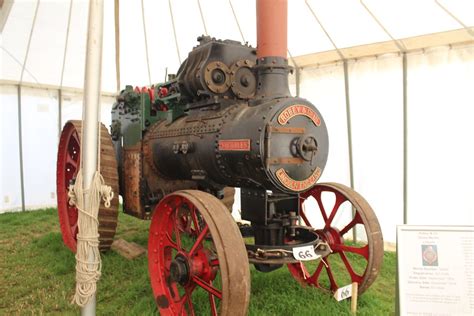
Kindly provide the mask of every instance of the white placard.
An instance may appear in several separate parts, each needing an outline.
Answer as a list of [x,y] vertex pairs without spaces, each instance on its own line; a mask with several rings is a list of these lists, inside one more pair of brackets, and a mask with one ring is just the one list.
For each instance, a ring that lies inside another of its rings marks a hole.
[[405,225],[397,227],[398,292],[398,308],[400,315],[428,315],[432,316],[451,315],[474,315],[474,226],[413,226]]
[[343,287],[337,289],[333,295],[336,300],[339,301],[346,299],[352,296],[352,284],[350,284]]
[[316,254],[314,250],[314,246],[311,245],[307,246],[297,247],[293,248],[293,254],[294,258],[300,261],[308,261],[317,259],[321,256]]

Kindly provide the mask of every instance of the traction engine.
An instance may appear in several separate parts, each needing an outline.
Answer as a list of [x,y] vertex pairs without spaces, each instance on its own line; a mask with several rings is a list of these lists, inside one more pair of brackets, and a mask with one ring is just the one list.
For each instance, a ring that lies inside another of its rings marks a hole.
[[[151,219],[148,249],[149,272],[155,301],[162,315],[194,314],[196,301],[206,302],[205,313],[225,315],[246,315],[250,293],[249,262],[260,272],[269,272],[286,265],[292,276],[300,283],[333,292],[346,284],[357,282],[361,294],[373,283],[382,264],[383,244],[381,229],[374,213],[364,198],[348,187],[334,183],[317,183],[325,167],[328,156],[328,131],[322,115],[312,103],[305,99],[291,96],[288,85],[288,75],[291,69],[286,58],[286,8],[274,8],[272,1],[258,1],[258,50],[231,40],[217,40],[204,35],[198,38],[199,45],[192,50],[175,75],[168,75],[168,81],[151,87],[140,88],[126,87],[117,98],[112,110],[111,136],[103,124],[101,132],[101,171],[107,184],[123,197],[123,212],[142,219]],[[58,152],[58,208],[64,243],[72,250],[76,251],[77,209],[68,204],[67,189],[75,180],[79,165],[81,137],[81,121],[69,121],[63,129]],[[118,198],[114,197],[110,208],[101,207],[99,211],[100,250],[110,249],[117,223]],[[237,224],[231,214],[235,187],[240,188],[241,218],[251,224]],[[348,238],[355,229],[363,235],[362,241],[354,242]],[[261,14],[266,9],[283,16],[278,17]],[[206,300],[196,299],[196,295],[209,296]]]

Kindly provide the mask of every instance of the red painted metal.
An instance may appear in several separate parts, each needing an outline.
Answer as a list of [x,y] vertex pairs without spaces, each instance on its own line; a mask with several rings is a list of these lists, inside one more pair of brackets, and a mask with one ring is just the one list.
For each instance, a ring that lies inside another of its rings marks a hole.
[[[65,125],[61,134],[59,145],[57,160],[57,191],[58,213],[63,240],[66,246],[74,252],[76,251],[76,247],[78,228],[77,224],[78,216],[78,211],[76,207],[69,205],[68,190],[69,185],[73,183],[77,175],[80,164],[80,134],[82,129],[82,125],[81,121],[68,121]],[[102,202],[98,212],[99,250],[104,251],[110,249],[114,237],[117,224],[118,208],[118,194],[115,194],[111,202],[110,207],[106,207]],[[101,171],[106,185],[111,186],[113,191],[118,193],[118,176],[114,150],[110,136],[105,126],[101,123]]]
[[227,139],[225,140],[219,140],[218,145],[219,152],[220,151],[250,151],[251,149],[251,140],[249,139]]
[[287,9],[288,5],[287,0],[257,0],[257,6],[256,10],[257,14],[257,58],[268,57],[287,57]]
[[66,246],[76,253],[76,237],[78,230],[77,219],[78,221],[78,211],[76,207],[68,204],[68,187],[71,180],[75,179],[80,165],[80,138],[78,132],[73,124],[68,123],[63,130],[60,140],[60,144],[58,152],[57,167],[57,187],[58,213],[63,240]]
[[[237,226],[234,221],[226,206],[215,197],[207,193],[195,190],[182,190],[173,193],[163,198],[154,210],[151,222],[148,245],[148,261],[150,278],[154,296],[161,315],[196,315],[194,304],[196,297],[200,297],[200,307],[209,311],[199,311],[206,314],[226,316],[246,316],[250,293],[250,276],[245,247]],[[210,305],[202,305],[202,298],[207,296]]]
[[166,87],[161,87],[158,93],[158,96],[161,98],[163,98],[167,96],[169,91],[168,90]]
[[[380,236],[380,227],[370,207],[360,195],[345,186],[319,184],[301,195],[301,211],[300,215],[305,225],[316,228],[310,221],[310,217],[314,221],[315,215],[319,215],[324,223],[324,228],[316,229],[316,233],[329,245],[333,252],[321,260],[317,266],[302,262],[287,265],[294,278],[304,285],[314,286],[334,292],[340,287],[348,284],[341,284],[333,270],[344,271],[337,274],[340,279],[343,273],[346,281],[348,276],[352,282],[357,282],[363,291],[368,288],[375,278],[373,273],[378,271],[382,261],[383,251],[383,242]],[[341,205],[347,201],[355,208],[355,213],[351,220],[340,229],[336,228],[333,222],[335,217],[342,211]],[[361,245],[347,242],[343,237],[358,224],[363,226],[369,239],[366,244]],[[359,256],[365,258],[364,272],[360,273],[360,268],[356,269],[348,258],[348,254]],[[330,209],[325,209],[322,198],[322,192],[332,192],[335,196],[335,200]],[[318,206],[318,210],[303,207],[306,200],[311,197],[315,199]],[[342,265],[333,264],[332,259],[337,256],[341,257]],[[323,278],[323,269],[326,273],[328,285],[321,282]],[[376,239],[371,239],[372,234]]]
[[[152,287],[161,315],[194,315],[194,309],[192,301],[192,294],[198,286],[209,293],[210,306],[213,315],[217,315],[217,309],[215,299],[222,299],[222,290],[213,284],[219,269],[219,260],[212,257],[211,251],[205,243],[210,237],[209,228],[194,205],[183,196],[173,195],[162,200],[155,210],[150,229],[149,246],[149,268]],[[183,285],[175,281],[171,286],[167,286],[171,277],[171,262],[178,257],[182,258],[189,270],[187,280]],[[186,247],[183,242],[188,242],[192,239],[192,247]]]

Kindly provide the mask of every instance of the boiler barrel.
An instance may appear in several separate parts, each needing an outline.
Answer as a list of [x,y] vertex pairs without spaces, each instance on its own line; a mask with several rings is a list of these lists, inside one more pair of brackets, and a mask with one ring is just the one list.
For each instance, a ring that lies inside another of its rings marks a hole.
[[292,193],[304,191],[315,184],[326,164],[328,152],[328,139],[326,126],[318,110],[306,100],[297,98],[271,100],[257,106],[241,103],[226,106],[219,110],[200,109],[192,111],[171,123],[164,121],[157,122],[150,128],[145,137],[144,147],[145,155],[161,176],[171,179],[199,180],[210,185],[220,185],[282,191]]

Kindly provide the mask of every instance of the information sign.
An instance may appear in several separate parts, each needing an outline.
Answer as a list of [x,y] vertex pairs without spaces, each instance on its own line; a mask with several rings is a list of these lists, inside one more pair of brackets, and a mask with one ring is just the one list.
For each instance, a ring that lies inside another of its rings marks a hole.
[[404,225],[397,227],[398,292],[398,310],[401,315],[428,315],[432,316],[445,315],[474,315],[474,226],[416,226]]

